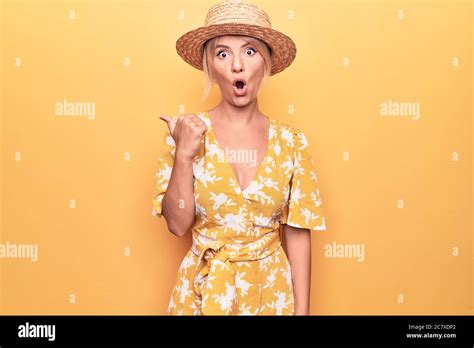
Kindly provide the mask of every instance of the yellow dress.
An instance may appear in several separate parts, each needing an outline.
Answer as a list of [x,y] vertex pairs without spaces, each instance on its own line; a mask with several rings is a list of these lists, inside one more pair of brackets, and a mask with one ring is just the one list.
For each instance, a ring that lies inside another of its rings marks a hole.
[[[192,229],[192,246],[181,262],[167,310],[169,315],[294,315],[294,298],[290,263],[281,244],[280,228],[282,224],[313,230],[326,230],[316,173],[308,142],[302,131],[279,121],[269,118],[270,124],[266,154],[248,187],[241,189],[231,166],[231,156],[218,144],[207,111],[196,115],[206,123],[207,130],[203,137],[200,150],[193,163],[194,194],[195,200],[195,219]],[[162,217],[162,202],[171,174],[175,149],[175,142],[167,129],[158,159],[158,168],[154,190],[152,216]]]

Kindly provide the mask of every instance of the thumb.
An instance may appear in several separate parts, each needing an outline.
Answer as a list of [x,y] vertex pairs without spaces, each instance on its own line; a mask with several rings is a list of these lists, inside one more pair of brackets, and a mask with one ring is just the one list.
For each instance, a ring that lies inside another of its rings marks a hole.
[[173,137],[175,126],[176,128],[176,121],[171,118],[172,117],[166,116],[160,116],[159,118],[166,122],[170,133]]

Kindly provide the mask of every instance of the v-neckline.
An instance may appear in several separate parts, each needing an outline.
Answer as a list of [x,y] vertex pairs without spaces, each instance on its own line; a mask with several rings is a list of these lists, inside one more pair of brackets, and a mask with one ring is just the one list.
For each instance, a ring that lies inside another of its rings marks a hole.
[[[262,168],[267,161],[269,156],[270,149],[272,144],[271,143],[273,138],[272,135],[273,120],[269,117],[264,115],[268,122],[267,143],[265,154],[262,160],[258,166],[249,183],[244,189],[241,187],[234,169],[231,164],[227,161],[225,161],[240,191],[240,193],[244,193],[248,189],[258,176]],[[225,151],[217,139],[208,111],[206,111],[205,114],[209,122],[210,134],[212,134],[213,140],[220,150],[225,153]]]

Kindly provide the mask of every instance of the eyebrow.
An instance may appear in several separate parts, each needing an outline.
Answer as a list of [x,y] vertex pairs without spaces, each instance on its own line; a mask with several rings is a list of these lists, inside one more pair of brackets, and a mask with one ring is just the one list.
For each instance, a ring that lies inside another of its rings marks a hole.
[[[226,48],[230,48],[230,47],[225,45],[219,44],[220,45],[216,45],[215,48],[216,49],[220,47]],[[248,45],[252,45],[251,44],[250,42],[248,42],[244,43],[241,47],[242,48]]]

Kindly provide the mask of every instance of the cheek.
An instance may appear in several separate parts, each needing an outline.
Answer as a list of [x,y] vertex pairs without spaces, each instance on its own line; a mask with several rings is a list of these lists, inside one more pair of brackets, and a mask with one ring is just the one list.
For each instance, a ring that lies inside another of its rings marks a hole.
[[249,67],[251,70],[252,80],[255,84],[255,82],[260,82],[264,75],[264,67],[263,63],[252,63]]
[[258,57],[254,59],[249,60],[249,64],[255,71],[259,71],[260,69],[263,73],[264,65],[265,65],[264,62],[263,58],[259,56],[260,57]]
[[213,75],[215,80],[219,83],[224,83],[226,80],[225,67],[222,66],[222,64],[218,66],[216,64],[213,69]]
[[215,73],[220,74],[224,73],[225,70],[229,68],[227,67],[230,65],[227,61],[223,60],[214,60],[213,63],[213,71],[215,71]]
[[250,82],[252,88],[258,88],[258,87],[261,82],[263,78],[263,71],[261,72],[256,72],[253,74],[251,79]]

